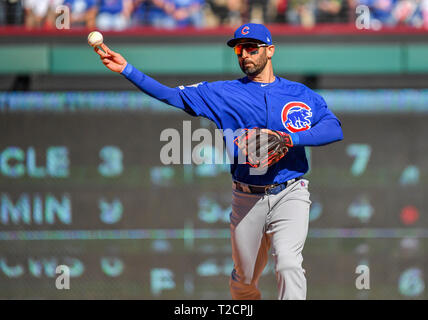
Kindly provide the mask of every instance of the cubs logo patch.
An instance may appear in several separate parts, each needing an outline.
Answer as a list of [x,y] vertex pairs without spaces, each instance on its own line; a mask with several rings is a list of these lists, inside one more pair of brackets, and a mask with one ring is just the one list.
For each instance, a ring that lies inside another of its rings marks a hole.
[[311,121],[310,119],[312,116],[311,108],[303,102],[298,102],[294,101],[286,104],[283,108],[281,114],[282,123],[287,130],[294,133],[296,132],[303,131],[307,130],[311,128]]
[[241,34],[245,35],[249,33],[249,29],[251,29],[247,26],[246,26],[241,30]]

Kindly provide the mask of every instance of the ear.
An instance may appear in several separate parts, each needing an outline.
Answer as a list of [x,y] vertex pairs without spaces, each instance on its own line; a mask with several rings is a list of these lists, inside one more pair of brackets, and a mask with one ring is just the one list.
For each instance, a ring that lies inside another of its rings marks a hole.
[[266,47],[266,52],[268,59],[272,58],[272,57],[274,54],[275,50],[275,46],[274,45],[270,45],[272,46]]

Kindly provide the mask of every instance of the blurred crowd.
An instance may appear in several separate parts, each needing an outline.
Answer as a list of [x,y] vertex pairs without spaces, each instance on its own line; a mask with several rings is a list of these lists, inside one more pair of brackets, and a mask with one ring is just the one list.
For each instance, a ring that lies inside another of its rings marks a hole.
[[24,25],[29,29],[42,28],[54,28],[66,5],[69,13],[71,27],[85,27],[91,29],[97,28],[101,30],[114,30],[118,31],[137,26],[151,26],[168,29],[190,26],[198,28],[207,28],[225,25],[236,26],[246,22],[267,23],[280,23],[310,27],[318,24],[329,23],[347,23],[352,24],[356,22],[360,13],[366,12],[365,20],[373,28],[380,28],[386,26],[406,25],[418,28],[423,27],[428,28],[428,0],[0,0],[0,25]]

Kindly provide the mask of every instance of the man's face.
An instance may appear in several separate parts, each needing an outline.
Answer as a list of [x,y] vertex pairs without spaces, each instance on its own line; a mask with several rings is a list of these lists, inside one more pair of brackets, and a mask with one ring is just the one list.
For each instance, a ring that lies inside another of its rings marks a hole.
[[[244,44],[241,55],[238,55],[238,60],[242,71],[249,76],[254,76],[258,74],[263,71],[268,61],[267,53],[266,51],[266,47],[253,48],[256,46],[251,46],[251,44],[255,44],[256,42],[248,40],[243,40],[237,44]],[[249,45],[248,49],[244,48]]]

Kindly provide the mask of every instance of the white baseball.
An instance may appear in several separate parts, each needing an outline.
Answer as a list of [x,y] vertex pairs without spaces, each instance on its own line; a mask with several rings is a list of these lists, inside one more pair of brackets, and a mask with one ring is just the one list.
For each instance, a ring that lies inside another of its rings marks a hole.
[[101,33],[97,31],[92,31],[88,36],[88,41],[89,45],[93,46],[93,47],[101,45],[103,42],[103,37]]

